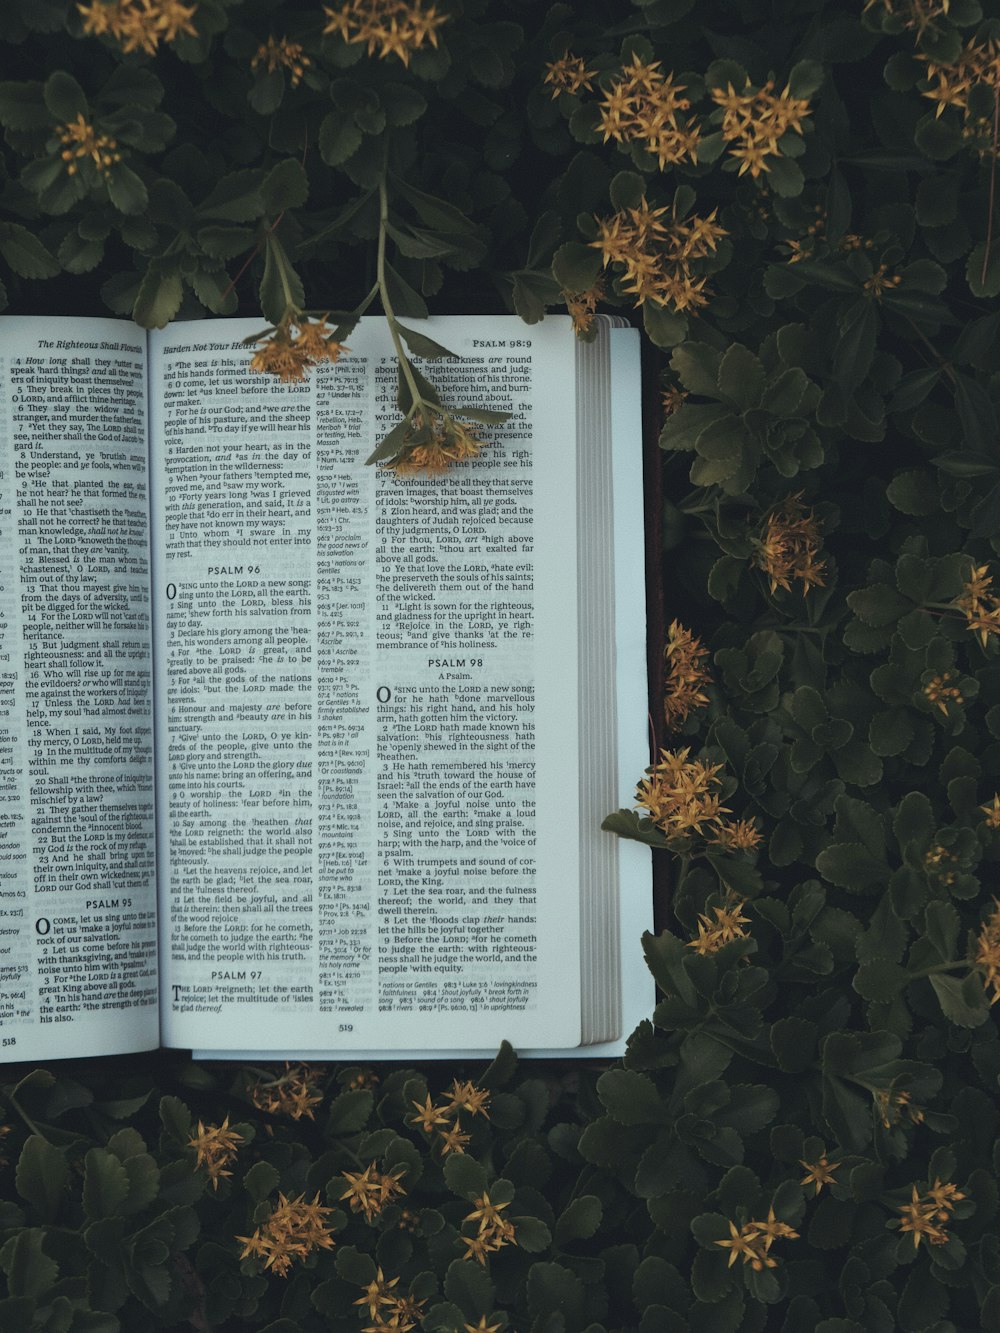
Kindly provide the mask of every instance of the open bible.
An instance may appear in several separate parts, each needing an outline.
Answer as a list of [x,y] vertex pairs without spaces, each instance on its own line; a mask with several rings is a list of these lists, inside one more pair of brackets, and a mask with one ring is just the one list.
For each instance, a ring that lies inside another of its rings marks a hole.
[[638,333],[604,319],[595,343],[579,344],[566,317],[529,328],[512,316],[433,318],[426,331],[459,356],[423,367],[451,411],[467,404],[511,412],[478,457],[439,476],[398,476],[363,461],[396,418],[396,362],[384,320],[363,319],[342,358],[295,384],[250,370],[249,320],[183,322],[151,334],[118,319],[0,318],[0,1056],[17,1061],[183,1047],[205,1056],[429,1056],[493,1051],[505,1037],[523,1054],[617,1054],[654,999],[639,940],[652,915],[648,851],[600,831],[601,817],[630,799],[647,759]]

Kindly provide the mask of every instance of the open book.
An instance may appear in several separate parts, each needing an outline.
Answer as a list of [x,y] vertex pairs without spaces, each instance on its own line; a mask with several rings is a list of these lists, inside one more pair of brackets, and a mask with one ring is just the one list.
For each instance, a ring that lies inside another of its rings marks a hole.
[[479,457],[437,477],[400,477],[362,462],[395,419],[396,365],[384,320],[367,318],[349,338],[350,352],[296,384],[251,371],[243,340],[260,326],[249,319],[185,322],[151,334],[118,319],[0,318],[0,1057],[10,1061],[121,1053],[174,1045],[205,1055],[299,1057],[460,1055],[494,1051],[505,1037],[523,1054],[616,1053],[654,999],[639,940],[652,915],[648,851],[599,831],[604,814],[629,802],[647,757],[637,332],[604,321],[595,344],[578,344],[566,317],[529,328],[512,316],[428,320],[426,332],[463,358],[424,365],[446,404],[511,410]]

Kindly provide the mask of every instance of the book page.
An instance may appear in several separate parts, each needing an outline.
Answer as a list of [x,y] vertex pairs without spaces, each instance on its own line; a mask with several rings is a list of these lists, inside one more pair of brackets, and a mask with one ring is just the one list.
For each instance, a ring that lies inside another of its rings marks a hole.
[[145,360],[145,333],[131,324],[109,319],[2,317],[0,321],[0,783],[0,1056],[5,1059],[46,1059],[148,1049],[158,1045]]
[[491,441],[478,458],[438,477],[397,477],[362,462],[395,419],[396,365],[384,320],[363,320],[340,363],[315,368],[301,385],[254,373],[239,340],[259,327],[247,320],[176,325],[151,339],[154,577],[157,659],[157,775],[165,1044],[221,1049],[345,1051],[394,1048],[494,1050],[503,1037],[519,1046],[573,1046],[580,1041],[578,856],[574,341],[568,319],[528,329],[516,318],[432,319],[420,329],[463,357],[422,367],[447,403],[510,409],[511,421],[479,432]]

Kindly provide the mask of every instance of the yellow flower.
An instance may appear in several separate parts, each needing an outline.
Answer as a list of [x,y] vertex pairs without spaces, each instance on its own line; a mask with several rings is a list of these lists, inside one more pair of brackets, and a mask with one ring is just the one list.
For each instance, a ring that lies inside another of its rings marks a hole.
[[704,955],[715,953],[727,944],[737,939],[747,938],[747,932],[742,929],[743,925],[749,924],[750,919],[742,915],[743,902],[729,902],[722,907],[713,907],[716,918],[714,922],[706,914],[699,914],[697,940],[689,941],[687,946]]
[[881,3],[887,15],[902,21],[904,27],[909,30],[916,30],[919,38],[929,28],[933,27],[937,19],[949,13],[950,0],[865,0],[864,13]]
[[718,793],[722,781],[717,776],[723,765],[707,765],[700,761],[687,759],[691,749],[687,747],[677,751],[661,750],[659,761],[648,770],[648,776],[638,784],[636,795],[637,804],[648,811],[655,824],[668,836],[709,835],[723,822],[722,816],[731,812],[721,804]]
[[950,1214],[947,1208],[942,1208],[934,1198],[922,1198],[915,1185],[912,1185],[911,1203],[898,1207],[903,1220],[899,1229],[912,1234],[915,1249],[919,1247],[922,1238],[935,1245],[947,1244],[949,1237],[940,1222],[949,1220]]
[[396,457],[380,465],[400,477],[422,473],[429,476],[442,474],[453,464],[477,456],[484,445],[465,425],[443,411],[427,423],[419,412],[414,415],[411,426],[413,432],[420,432],[427,425],[432,434],[431,440],[415,444],[404,444]]
[[268,74],[283,68],[290,72],[290,83],[293,88],[298,86],[302,78],[305,68],[311,64],[309,57],[305,55],[301,44],[292,42],[285,38],[276,39],[272,34],[265,44],[261,44],[251,61],[251,68],[256,71],[259,65],[265,64]]
[[463,1109],[474,1115],[481,1115],[489,1119],[486,1107],[490,1099],[490,1094],[488,1090],[479,1088],[470,1081],[463,1082],[453,1079],[449,1094],[449,1101],[444,1109]]
[[90,4],[78,3],[77,8],[83,20],[84,33],[97,36],[108,35],[119,42],[124,53],[141,50],[148,54],[155,54],[161,41],[169,44],[182,35],[197,35],[193,21],[198,5],[186,5],[177,0],[91,0]]
[[692,711],[710,702],[703,688],[711,683],[711,676],[702,664],[709,652],[690,631],[675,620],[669,626],[665,651],[668,667],[664,706],[666,725],[672,730],[684,722]]
[[439,1131],[442,1155],[446,1155],[450,1152],[464,1154],[464,1145],[470,1141],[471,1136],[461,1130],[460,1124],[456,1122],[453,1126],[446,1130]]
[[581,91],[589,91],[598,71],[586,69],[583,58],[572,56],[567,52],[563,57],[546,65],[547,72],[543,82],[552,86],[551,96],[554,99],[564,92],[575,94]]
[[576,294],[564,290],[561,294],[571,316],[574,330],[579,337],[586,334],[593,324],[597,303],[605,297],[603,282],[599,279],[589,288]]
[[236,1240],[245,1246],[239,1258],[255,1257],[263,1260],[264,1268],[285,1277],[295,1259],[304,1259],[315,1250],[332,1248],[335,1242],[325,1226],[326,1216],[334,1210],[320,1205],[318,1192],[311,1203],[306,1201],[304,1194],[290,1200],[279,1192],[277,1205],[266,1222],[255,1230],[252,1236],[235,1236]]
[[990,634],[1000,634],[1000,598],[994,594],[988,565],[977,566],[973,565],[963,587],[962,593],[951,604],[966,617],[967,627],[978,634],[982,647],[986,648]]
[[374,1318],[378,1316],[380,1306],[395,1304],[396,1296],[390,1294],[392,1288],[398,1284],[400,1280],[398,1276],[388,1280],[384,1276],[382,1268],[378,1266],[376,1273],[376,1277],[364,1287],[365,1295],[352,1303],[356,1305],[367,1305],[370,1316]]
[[286,1064],[286,1072],[271,1080],[260,1080],[248,1089],[248,1096],[254,1106],[271,1114],[286,1115],[295,1120],[305,1117],[314,1119],[313,1107],[322,1103],[323,1095],[316,1082],[320,1072],[305,1065],[294,1066]]
[[59,156],[65,162],[68,176],[78,172],[78,159],[89,159],[100,174],[106,178],[112,166],[122,160],[122,154],[118,151],[116,139],[106,134],[98,134],[93,124],[86,119],[80,112],[72,121],[56,126],[55,133],[63,147]]
[[979,807],[984,813],[986,817],[984,822],[987,827],[994,828],[1000,828],[1000,793],[995,793],[992,802]]
[[448,1117],[443,1113],[443,1109],[433,1104],[429,1092],[423,1104],[415,1100],[411,1103],[417,1110],[417,1116],[411,1116],[409,1124],[417,1125],[427,1133],[431,1133],[439,1124],[449,1124]]
[[344,1172],[343,1177],[349,1184],[340,1196],[341,1201],[349,1199],[352,1211],[363,1212],[369,1222],[382,1211],[383,1207],[398,1195],[404,1195],[405,1191],[399,1180],[406,1168],[400,1165],[385,1173],[379,1173],[373,1160],[362,1172]]
[[821,547],[820,528],[812,510],[807,510],[802,503],[802,491],[786,496],[767,516],[763,537],[757,541],[754,561],[768,576],[772,594],[780,587],[790,591],[792,579],[802,582],[804,595],[812,586],[824,586],[825,562],[817,558]]
[[250,364],[251,370],[275,375],[283,382],[302,382],[307,369],[325,361],[335,363],[347,348],[334,340],[328,331],[325,315],[315,322],[299,312],[291,312],[263,338],[257,340],[258,345]]
[[480,1232],[491,1229],[497,1222],[501,1221],[500,1211],[510,1205],[506,1203],[494,1204],[490,1199],[488,1193],[484,1191],[482,1195],[474,1199],[476,1207],[462,1220],[467,1221],[478,1220]]
[[196,1167],[205,1166],[207,1173],[213,1184],[213,1189],[217,1189],[219,1179],[233,1175],[230,1171],[223,1169],[236,1159],[238,1146],[246,1140],[237,1131],[229,1128],[229,1119],[228,1114],[221,1125],[205,1127],[199,1119],[197,1134],[188,1139],[188,1146],[196,1149],[197,1154]]
[[877,1089],[874,1093],[875,1104],[884,1128],[888,1129],[900,1123],[902,1112],[906,1114],[913,1123],[921,1123],[924,1119],[924,1111],[911,1102],[911,1094],[905,1090],[897,1092],[890,1089]]
[[922,689],[924,696],[941,711],[947,716],[948,710],[948,701],[951,700],[960,705],[964,703],[964,698],[959,688],[948,684],[953,678],[951,673],[946,671],[933,677]]
[[395,54],[405,66],[409,64],[410,57],[428,42],[435,47],[439,44],[437,29],[447,21],[447,15],[439,14],[434,6],[425,6],[422,0],[346,0],[337,7],[324,6],[327,22],[324,34],[336,33],[348,44],[366,43],[369,56],[377,51],[381,59]]
[[839,1162],[829,1163],[825,1153],[814,1164],[799,1158],[800,1164],[806,1168],[806,1174],[799,1183],[806,1186],[811,1183],[815,1185],[815,1196],[819,1194],[823,1185],[835,1183],[833,1172],[840,1166]]
[[1000,997],[1000,902],[994,897],[994,909],[990,916],[982,925],[976,940],[976,950],[971,960],[973,965],[985,970],[984,988],[993,987],[994,994],[990,1003],[992,1007]]
[[485,1315],[483,1315],[475,1326],[468,1323],[464,1323],[464,1333],[498,1333],[502,1326],[500,1322],[493,1324],[487,1324]]
[[731,823],[721,823],[715,831],[711,841],[728,851],[753,851],[763,842],[763,835],[753,819],[742,819]]

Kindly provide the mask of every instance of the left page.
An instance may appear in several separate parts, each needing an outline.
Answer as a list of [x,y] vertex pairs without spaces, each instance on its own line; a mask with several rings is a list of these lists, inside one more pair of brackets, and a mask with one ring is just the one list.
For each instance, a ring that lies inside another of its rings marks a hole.
[[27,1060],[133,1052],[158,1046],[146,401],[146,335],[141,329],[117,319],[0,317],[0,791],[0,1059]]

